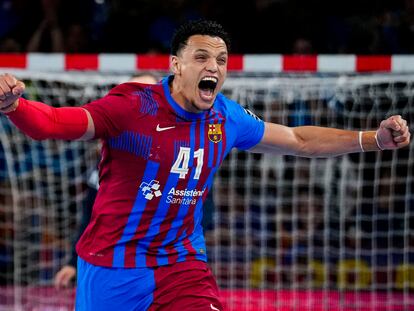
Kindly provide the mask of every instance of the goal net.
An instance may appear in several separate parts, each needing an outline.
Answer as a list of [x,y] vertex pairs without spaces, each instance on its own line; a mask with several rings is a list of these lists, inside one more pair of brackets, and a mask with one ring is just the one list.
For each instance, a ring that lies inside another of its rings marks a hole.
[[[259,155],[234,150],[225,161],[214,181],[214,211],[204,215],[212,218],[205,230],[209,260],[222,292],[222,296],[228,310],[406,310],[414,309],[414,213],[413,144],[401,150],[346,155],[329,159],[310,159],[287,156]],[[88,177],[99,158],[97,142],[72,142],[51,140],[38,142],[24,136],[2,115],[0,121],[0,230],[1,234],[0,275],[0,310],[73,310],[73,290],[54,291],[52,277],[69,258],[78,225]],[[313,125],[359,130],[375,129],[383,118],[400,113],[411,125],[414,121],[414,75],[373,74],[365,75],[299,75],[239,74],[227,78],[223,92],[265,120],[290,126]],[[14,73],[27,84],[26,97],[56,106],[81,104],[102,96],[114,85],[128,80],[128,75],[116,76],[85,73],[36,73],[23,71]]]

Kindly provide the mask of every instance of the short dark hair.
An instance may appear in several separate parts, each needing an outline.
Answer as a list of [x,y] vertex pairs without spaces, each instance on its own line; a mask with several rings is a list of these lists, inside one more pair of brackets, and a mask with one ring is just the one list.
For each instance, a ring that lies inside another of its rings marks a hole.
[[229,52],[230,48],[230,38],[228,34],[224,29],[221,24],[217,22],[209,20],[199,19],[201,20],[196,20],[190,21],[178,27],[173,36],[171,46],[171,55],[177,55],[180,50],[185,47],[189,38],[194,35],[206,35],[214,37],[218,37],[222,39],[225,43]]

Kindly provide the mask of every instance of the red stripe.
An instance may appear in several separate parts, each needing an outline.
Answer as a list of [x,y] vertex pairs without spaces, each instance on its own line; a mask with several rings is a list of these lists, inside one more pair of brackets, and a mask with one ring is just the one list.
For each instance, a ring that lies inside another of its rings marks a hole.
[[[149,250],[153,249],[157,250],[161,246],[170,230],[173,223],[176,218],[180,208],[180,204],[169,204],[167,214],[160,225],[159,232],[154,238],[151,242],[149,246]],[[157,254],[147,254],[146,259],[146,266],[157,266],[157,257],[156,259]],[[178,179],[177,185],[174,187],[177,189],[185,189],[187,185],[186,179]],[[190,129],[187,130],[185,132],[177,134],[180,137],[190,137]],[[171,144],[175,143],[172,139]],[[173,146],[170,150],[174,150]],[[169,254],[168,250],[166,254]],[[176,237],[174,241],[177,239]],[[170,261],[170,257],[168,260]]]
[[[176,218],[180,208],[180,204],[170,204],[168,208],[167,214],[161,224],[159,230],[159,232],[155,238],[151,242],[148,248],[150,250],[155,249],[153,250],[157,250],[161,246],[171,228],[171,226]],[[158,253],[156,254],[147,254],[146,259],[146,266],[157,266],[157,257]],[[175,189],[185,189],[187,184],[184,179],[179,179]],[[169,263],[171,258],[168,258]]]
[[0,67],[7,68],[20,68],[25,69],[27,66],[27,54],[7,53],[5,54],[0,54]]
[[315,55],[284,55],[283,58],[283,71],[301,71],[316,72],[317,70],[317,56]]
[[99,61],[98,60],[98,55],[96,54],[68,54],[66,55],[65,56],[65,69],[68,70],[98,70]]
[[[143,212],[136,230],[136,232],[132,239],[126,244],[125,249],[125,267],[136,267],[136,251],[137,245],[140,240],[145,238],[149,229],[155,214],[157,211],[162,196],[155,197],[149,202],[148,202]],[[156,176],[155,180],[164,180],[168,177],[169,171],[161,167],[160,171],[159,169],[160,174]],[[150,254],[150,256],[156,256],[156,254]]]
[[391,56],[357,56],[356,61],[356,71],[359,72],[382,71],[391,71]]
[[[186,217],[187,222],[183,223],[183,228],[185,228],[187,237],[183,240],[183,245],[188,245],[189,247],[186,246],[187,251],[188,249],[188,253],[186,256],[186,260],[191,260],[196,258],[197,252],[192,246],[190,241],[188,237],[194,232],[194,224],[195,216],[194,218],[195,210],[196,206],[193,206],[191,212],[193,217],[187,219]],[[204,203],[206,199],[208,193],[206,190],[203,194],[202,199],[202,203],[203,201],[201,208],[203,208]],[[206,177],[203,184],[205,184],[207,179]],[[210,175],[206,175],[207,178]]]
[[169,70],[169,64],[170,60],[169,55],[165,55],[157,54],[149,55],[140,54],[137,58],[137,63],[136,65],[137,69],[144,70]]
[[[196,204],[190,204],[189,209],[188,207],[187,213],[183,220],[183,222],[177,233],[176,238],[170,243],[171,247],[167,247],[166,250],[169,255],[168,261],[170,265],[171,264],[176,262],[178,258],[178,254],[174,247],[183,233],[186,229],[186,236],[187,236],[184,240],[183,244],[187,251],[191,254],[196,254],[195,250],[189,242],[188,239],[189,232],[187,223],[194,222],[194,213]],[[194,151],[199,150],[200,146],[200,135],[201,131],[200,128],[201,124],[208,127],[207,123],[200,123],[200,121],[196,122],[194,135],[195,139],[194,146]],[[201,174],[195,188],[196,190],[198,185],[203,185],[205,181],[205,177]],[[194,157],[193,169],[195,170],[198,164]],[[206,151],[203,156],[203,163],[205,163],[206,157]]]
[[[195,211],[197,204],[192,204],[189,208],[185,217],[182,225],[177,234],[177,238],[175,240],[171,245],[175,245],[182,234],[186,231],[186,237],[183,241],[183,244],[188,253],[187,256],[191,255],[194,256],[198,253],[193,247],[191,243],[187,237],[192,233],[194,229],[194,225]],[[195,136],[195,141],[194,150],[199,150],[201,141],[200,137],[201,133],[200,127],[202,124],[205,128],[203,132],[205,137],[205,133],[206,127],[208,130],[208,123],[201,123],[198,121],[196,125]],[[200,176],[195,189],[199,189],[196,187],[199,185],[204,185],[207,179],[208,174],[200,175]],[[177,253],[169,258],[169,264],[176,262],[178,258]],[[205,160],[209,158],[205,151],[203,157],[203,163],[205,163]],[[204,202],[206,195],[206,191],[201,198]],[[193,163],[193,166],[196,167],[198,163]]]
[[242,71],[243,69],[243,60],[244,56],[243,55],[233,54],[229,56],[228,63],[228,70],[235,71]]

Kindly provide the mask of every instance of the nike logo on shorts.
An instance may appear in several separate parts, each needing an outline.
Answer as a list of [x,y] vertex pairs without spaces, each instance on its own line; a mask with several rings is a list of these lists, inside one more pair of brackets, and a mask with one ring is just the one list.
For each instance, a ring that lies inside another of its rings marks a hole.
[[163,131],[175,128],[175,126],[165,127],[161,127],[160,128],[159,123],[156,128],[156,131],[160,132]]
[[211,309],[217,311],[221,311],[219,309],[215,307],[211,304],[210,303],[210,307]]

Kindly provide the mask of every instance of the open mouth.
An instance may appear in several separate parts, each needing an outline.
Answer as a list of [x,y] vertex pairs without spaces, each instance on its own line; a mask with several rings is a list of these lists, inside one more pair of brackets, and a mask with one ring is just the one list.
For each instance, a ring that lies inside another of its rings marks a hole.
[[218,83],[218,79],[215,77],[204,77],[199,83],[198,87],[199,87],[200,92],[200,96],[203,100],[207,100],[208,101],[213,99],[214,92],[216,88]]

